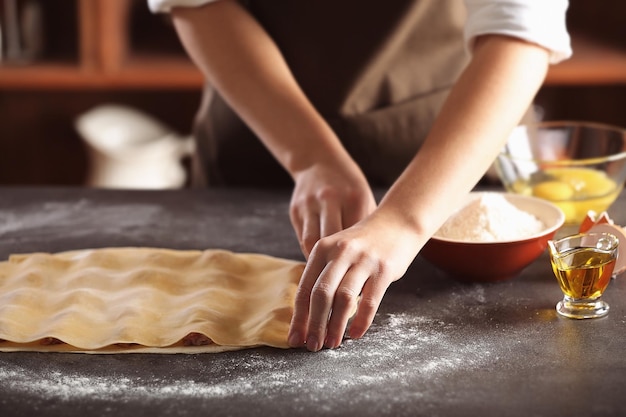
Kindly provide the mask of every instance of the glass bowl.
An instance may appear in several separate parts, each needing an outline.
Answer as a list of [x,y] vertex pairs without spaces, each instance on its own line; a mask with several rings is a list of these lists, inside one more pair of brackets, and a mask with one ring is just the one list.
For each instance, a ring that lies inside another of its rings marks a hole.
[[600,213],[608,209],[622,191],[626,177],[626,130],[618,127],[597,123],[566,121],[554,121],[520,126],[515,129],[495,163],[496,172],[507,191],[514,193],[542,198],[550,201],[557,205],[565,214],[565,223],[569,225],[580,224],[590,210]]

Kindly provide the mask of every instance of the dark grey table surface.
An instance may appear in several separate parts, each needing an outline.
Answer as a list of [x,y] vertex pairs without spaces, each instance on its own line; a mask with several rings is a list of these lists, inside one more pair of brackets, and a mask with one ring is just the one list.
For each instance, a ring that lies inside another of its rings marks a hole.
[[[28,415],[49,416],[238,415],[281,416],[307,415],[412,416],[595,416],[626,415],[626,275],[613,280],[603,298],[612,306],[607,318],[577,321],[557,317],[554,306],[562,296],[550,269],[547,253],[512,280],[493,284],[459,284],[418,257],[404,278],[391,286],[368,334],[361,340],[347,340],[340,348],[312,354],[305,351],[262,348],[212,355],[95,355],[39,353],[0,353],[0,416]],[[52,251],[111,246],[152,246],[185,249],[222,248],[243,252],[257,252],[294,259],[302,259],[287,216],[289,192],[236,190],[168,191],[109,191],[72,188],[0,188],[0,259],[17,252]],[[618,224],[626,224],[626,194],[609,211]]]

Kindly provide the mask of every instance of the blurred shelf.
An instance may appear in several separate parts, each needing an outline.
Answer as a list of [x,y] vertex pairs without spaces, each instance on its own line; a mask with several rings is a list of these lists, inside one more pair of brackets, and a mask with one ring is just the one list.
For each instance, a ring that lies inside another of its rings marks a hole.
[[[12,90],[113,89],[177,89],[188,90],[201,88],[203,83],[202,75],[186,56],[161,54],[144,54],[138,53],[122,59],[118,57],[120,64],[109,69],[88,63],[83,65],[68,63],[40,63],[29,65],[0,66],[0,89]],[[570,59],[551,67],[547,76],[545,85],[552,86],[566,85],[573,86],[619,84],[626,85],[626,51],[599,41],[583,37],[575,37],[573,43],[574,55]]]
[[626,84],[626,51],[609,45],[605,42],[598,41],[588,37],[574,36],[572,42],[574,54],[570,59],[551,67],[545,82],[546,85],[587,85]]
[[9,90],[71,90],[84,89],[88,90],[109,89],[151,89],[155,90],[166,89],[199,89],[203,83],[202,74],[186,59],[182,58],[154,57],[134,57],[120,69],[115,71],[104,71],[92,68],[82,68],[76,65],[64,64],[40,64],[24,66],[8,66],[0,67],[0,89]]

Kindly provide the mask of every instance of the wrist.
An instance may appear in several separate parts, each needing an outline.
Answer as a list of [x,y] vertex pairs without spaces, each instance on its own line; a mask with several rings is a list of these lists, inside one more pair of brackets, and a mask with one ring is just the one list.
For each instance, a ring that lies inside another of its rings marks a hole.
[[283,165],[295,181],[300,176],[310,173],[312,171],[329,172],[352,177],[356,175],[355,172],[362,176],[360,169],[356,163],[342,146],[337,139],[337,144],[321,141],[308,141],[305,143],[314,143],[315,146],[303,147],[297,147],[293,150],[285,153]]
[[389,230],[402,244],[402,248],[410,253],[413,258],[416,255],[430,238],[432,234],[427,228],[422,227],[420,222],[418,221],[419,217],[415,216],[409,208],[405,206],[382,201],[370,218],[375,223],[379,223]]

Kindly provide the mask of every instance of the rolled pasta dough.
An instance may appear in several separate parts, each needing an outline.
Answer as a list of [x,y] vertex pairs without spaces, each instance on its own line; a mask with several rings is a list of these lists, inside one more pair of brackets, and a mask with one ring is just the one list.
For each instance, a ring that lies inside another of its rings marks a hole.
[[[263,255],[214,249],[203,251],[126,247],[78,250],[54,254],[38,253],[12,255],[6,262],[0,262],[0,341],[0,351],[59,351],[93,353],[182,353],[218,352],[264,345],[280,348],[288,348],[287,335],[293,309],[294,296],[304,266],[302,262]],[[193,333],[204,335],[214,342],[203,346],[183,346],[182,339]],[[50,337],[64,343],[45,345],[40,342]]]

